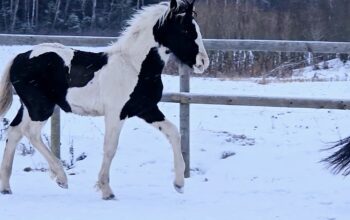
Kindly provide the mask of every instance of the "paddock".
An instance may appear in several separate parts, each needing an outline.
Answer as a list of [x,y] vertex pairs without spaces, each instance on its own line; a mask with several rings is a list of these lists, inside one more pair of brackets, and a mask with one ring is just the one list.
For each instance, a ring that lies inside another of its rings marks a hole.
[[[190,177],[190,104],[209,104],[224,105],[257,106],[283,107],[298,108],[333,109],[350,110],[350,100],[348,97],[344,98],[336,98],[326,99],[322,97],[313,98],[293,97],[269,97],[262,95],[245,96],[237,95],[233,95],[190,94],[190,74],[192,70],[184,65],[179,65],[180,86],[179,91],[181,92],[163,93],[162,102],[180,103],[180,122],[179,126],[181,137],[182,152],[185,162],[185,177]],[[226,39],[208,39],[204,40],[206,50],[221,50],[225,51],[234,50],[259,51],[282,52],[336,53],[347,53],[350,49],[350,42],[299,41],[273,40],[248,40]],[[43,43],[53,43],[57,42],[65,45],[80,46],[93,46],[97,47],[107,45],[114,41],[118,41],[118,38],[112,37],[71,36],[26,35],[0,34],[0,45],[33,45]],[[60,112],[57,108],[51,119],[51,149],[59,159],[60,157]]]
[[[347,127],[350,121],[347,111],[322,109],[321,110],[239,106],[203,105],[192,105],[191,110],[191,178],[187,179],[184,195],[177,195],[168,183],[172,172],[163,172],[164,168],[171,170],[171,155],[166,140],[135,118],[126,124],[111,175],[115,181],[114,186],[119,201],[108,203],[97,200],[91,184],[96,181],[93,173],[97,173],[96,158],[100,159],[103,128],[101,119],[84,118],[65,114],[61,115],[61,126],[62,160],[70,161],[69,146],[74,146],[74,158],[78,157],[83,151],[88,155],[86,159],[75,163],[75,167],[69,170],[70,188],[66,191],[60,189],[41,172],[22,172],[25,167],[41,169],[47,167],[41,157],[37,154],[25,157],[16,156],[13,178],[13,185],[17,192],[11,197],[0,196],[0,203],[4,211],[0,211],[5,218],[18,217],[17,210],[31,210],[29,218],[41,217],[54,218],[62,213],[68,218],[81,218],[92,219],[112,216],[122,218],[141,218],[146,213],[152,213],[147,217],[165,217],[171,219],[253,218],[268,219],[274,218],[287,219],[345,219],[349,214],[347,207],[350,203],[347,193],[349,180],[340,176],[334,176],[318,161],[328,153],[318,151],[329,143],[349,134]],[[247,96],[258,94],[275,97],[277,92],[279,97],[304,98],[306,92],[310,99],[340,100],[344,104],[349,96],[348,82],[295,83],[260,85],[250,82],[237,82],[195,78],[191,80],[192,93],[205,93],[208,87],[215,88],[211,93],[219,94]],[[180,119],[177,104],[162,103],[161,107],[174,123],[179,124]],[[165,76],[165,92],[174,93],[179,91],[178,77]],[[3,58],[22,50],[26,47],[4,47],[0,47],[1,62],[6,62]],[[15,113],[18,102],[7,117]],[[47,127],[45,133],[48,138],[51,130]],[[95,211],[81,213],[88,208]],[[98,50],[98,48],[84,48],[88,50]]]

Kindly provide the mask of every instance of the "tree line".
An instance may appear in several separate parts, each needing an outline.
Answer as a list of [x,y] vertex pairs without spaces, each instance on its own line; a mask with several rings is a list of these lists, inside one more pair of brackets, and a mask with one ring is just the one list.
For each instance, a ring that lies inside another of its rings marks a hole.
[[[202,33],[205,38],[267,39],[299,40],[350,41],[350,26],[347,19],[350,8],[350,0],[243,0],[197,0],[196,7],[198,16],[197,20],[201,27]],[[125,21],[132,15],[134,11],[146,5],[161,2],[159,0],[20,0],[0,0],[0,33],[40,34],[85,35],[110,36],[118,36],[125,25]],[[334,55],[323,56],[315,54],[285,53],[265,53],[245,51],[223,52],[210,50],[211,64],[208,74],[217,76],[221,74],[228,76],[257,76],[262,73],[288,74],[291,69],[305,65],[309,65],[312,60],[316,62],[334,57]],[[287,69],[279,68],[287,65]],[[314,58],[310,60],[310,56]]]
[[[348,23],[348,13],[350,10],[350,1],[345,0],[245,0],[206,0],[197,5],[198,17],[205,38],[259,39],[272,40],[304,40],[327,41],[350,41],[350,26]],[[211,51],[210,54],[212,64],[210,67],[210,74],[216,76],[220,75],[234,77],[247,76],[260,76],[263,74],[274,76],[281,76],[290,75],[293,69],[315,64],[315,68],[327,68],[328,66],[326,61],[337,56],[333,54],[291,53],[274,53],[242,51],[227,52]],[[348,55],[342,53],[341,57],[344,62],[348,59]],[[322,65],[318,66],[316,64],[323,61]]]

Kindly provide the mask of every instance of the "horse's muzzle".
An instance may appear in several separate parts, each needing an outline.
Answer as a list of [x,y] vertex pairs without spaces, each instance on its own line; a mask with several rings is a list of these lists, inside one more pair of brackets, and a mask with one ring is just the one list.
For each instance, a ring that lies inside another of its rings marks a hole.
[[208,56],[206,52],[200,52],[196,57],[196,63],[193,67],[195,73],[200,74],[201,74],[208,68],[209,64],[209,60]]

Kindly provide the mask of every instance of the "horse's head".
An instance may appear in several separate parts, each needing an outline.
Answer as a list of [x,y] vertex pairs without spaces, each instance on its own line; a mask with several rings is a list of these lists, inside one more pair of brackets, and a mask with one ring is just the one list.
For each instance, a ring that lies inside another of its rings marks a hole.
[[202,37],[199,26],[198,25],[194,18],[195,13],[194,10],[194,0],[190,4],[188,1],[178,0],[171,0],[168,11],[157,23],[154,27],[153,32],[156,41],[163,46],[167,47],[182,63],[186,64],[190,67],[193,68],[195,73],[202,73],[209,67],[209,59],[203,44]]

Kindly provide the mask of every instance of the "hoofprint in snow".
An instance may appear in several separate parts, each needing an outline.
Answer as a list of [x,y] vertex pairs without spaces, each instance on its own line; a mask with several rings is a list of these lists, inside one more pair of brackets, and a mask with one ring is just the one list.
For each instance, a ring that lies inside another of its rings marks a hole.
[[[49,173],[39,171],[48,167],[44,159],[36,152],[23,157],[23,145],[30,148],[27,140],[23,139],[17,150],[11,182],[14,194],[9,196],[0,196],[0,219],[105,219],[109,218],[126,219],[279,219],[287,220],[304,219],[312,220],[350,219],[350,178],[334,176],[318,161],[331,153],[319,151],[328,146],[330,141],[335,141],[350,134],[350,117],[348,111],[230,106],[191,105],[191,178],[186,180],[185,194],[179,196],[172,187],[172,158],[171,147],[164,137],[154,129],[139,119],[131,119],[127,121],[121,135],[119,148],[111,170],[112,185],[119,200],[106,202],[101,200],[94,188],[96,178],[102,158],[103,126],[103,118],[88,118],[62,113],[62,159],[69,164],[72,158],[69,148],[73,146],[73,166],[67,171],[69,182],[69,190],[60,189],[49,177]],[[191,91],[199,93],[307,97],[349,99],[350,89],[349,82],[273,83],[265,85],[249,82],[224,81],[212,79],[192,78],[191,83]],[[10,57],[31,47],[0,47],[0,72]],[[161,103],[160,107],[169,117],[171,121],[178,125],[178,105]],[[178,91],[178,77],[163,76],[165,92]],[[6,118],[12,119],[19,106],[17,98]],[[3,157],[4,137],[0,143],[0,157]],[[49,126],[45,127],[44,136],[50,136]],[[84,160],[75,161],[83,153],[87,156]],[[99,48],[79,48],[91,51],[99,51]],[[27,172],[23,170],[29,167],[35,171]]]

